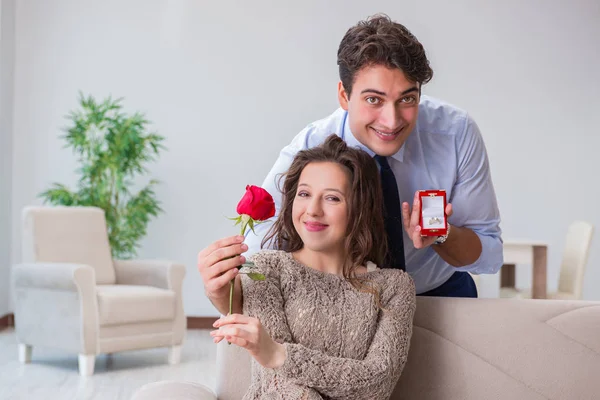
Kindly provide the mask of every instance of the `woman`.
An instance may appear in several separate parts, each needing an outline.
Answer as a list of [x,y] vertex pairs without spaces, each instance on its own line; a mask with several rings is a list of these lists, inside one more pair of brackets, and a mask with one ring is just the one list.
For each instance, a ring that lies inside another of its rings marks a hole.
[[254,281],[242,275],[244,315],[235,314],[224,317],[215,323],[218,330],[211,332],[216,343],[224,339],[248,350],[254,359],[251,386],[243,399],[342,399],[387,399],[391,394],[404,366],[408,353],[415,307],[415,289],[412,279],[404,271],[377,268],[383,261],[386,248],[382,211],[382,198],[378,169],[373,159],[361,150],[349,148],[339,137],[331,135],[322,146],[299,152],[285,176],[280,214],[262,245],[271,240],[279,250],[262,250],[252,260],[266,277],[266,281]]

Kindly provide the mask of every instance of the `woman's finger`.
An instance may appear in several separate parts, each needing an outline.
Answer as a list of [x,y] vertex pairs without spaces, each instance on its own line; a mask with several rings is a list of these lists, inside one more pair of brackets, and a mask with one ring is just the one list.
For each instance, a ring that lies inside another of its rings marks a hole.
[[222,336],[233,336],[244,339],[248,341],[254,342],[252,334],[247,330],[245,325],[229,325],[222,327],[218,330],[211,332],[211,336],[215,337]]
[[214,338],[213,336],[213,342],[216,344],[220,343],[223,339],[224,337],[219,336],[215,336]]
[[248,348],[249,344],[247,340],[234,336],[227,336],[226,338],[229,342],[239,346],[243,348]]
[[245,257],[240,254],[247,250],[247,245],[243,244],[236,244],[223,248],[221,248],[208,255],[204,260],[203,265],[207,266],[206,268],[214,274],[218,274],[232,268],[232,263],[234,267],[237,262],[245,262]]
[[248,331],[248,325],[242,324],[228,324],[223,326],[222,326],[217,329],[210,332],[211,337],[212,336],[224,336],[226,335],[222,332],[238,332],[239,330],[243,330]]
[[221,318],[216,321],[212,326],[216,328],[226,325],[231,324],[247,324],[251,322],[254,318],[245,315],[239,314],[232,314]]
[[217,332],[213,337],[214,343],[219,343],[224,339],[228,341],[229,343],[233,343],[237,345],[245,348],[249,350],[254,345],[253,342],[242,336],[245,335],[234,334],[234,332],[230,332],[216,331]]
[[236,244],[242,243],[245,238],[241,235],[237,235],[235,236],[231,236],[217,240],[199,252],[198,257],[198,263],[202,264],[205,258],[212,253],[221,248],[230,246]]

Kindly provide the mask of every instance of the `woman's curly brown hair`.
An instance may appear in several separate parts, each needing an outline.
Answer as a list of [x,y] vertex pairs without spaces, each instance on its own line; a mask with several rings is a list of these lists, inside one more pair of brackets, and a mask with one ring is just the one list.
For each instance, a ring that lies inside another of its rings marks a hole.
[[332,162],[340,165],[348,172],[350,179],[348,202],[348,222],[344,247],[346,256],[343,267],[343,276],[351,282],[356,288],[373,294],[379,306],[379,296],[376,290],[368,285],[368,281],[357,276],[355,268],[366,265],[368,260],[378,265],[383,264],[387,248],[382,207],[382,192],[378,168],[372,157],[363,150],[349,147],[338,135],[332,134],[320,146],[298,152],[287,172],[280,177],[279,184],[283,181],[281,209],[277,219],[263,240],[262,247],[271,242],[276,248],[290,252],[294,252],[303,248],[303,242],[293,225],[292,210],[301,173],[308,164],[315,162]]
[[338,62],[340,79],[349,97],[350,96],[355,76],[364,66],[381,65],[402,70],[408,79],[421,85],[430,81],[433,76],[433,71],[429,64],[424,47],[406,27],[393,21],[386,14],[378,14],[365,20],[350,28],[342,39],[338,49]]

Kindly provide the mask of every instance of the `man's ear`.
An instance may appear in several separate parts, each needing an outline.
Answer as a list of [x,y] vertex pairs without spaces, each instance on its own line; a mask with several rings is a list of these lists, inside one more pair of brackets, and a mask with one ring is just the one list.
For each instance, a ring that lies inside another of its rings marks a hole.
[[348,107],[349,97],[341,81],[339,81],[338,86],[338,100],[341,107],[343,109],[347,111]]

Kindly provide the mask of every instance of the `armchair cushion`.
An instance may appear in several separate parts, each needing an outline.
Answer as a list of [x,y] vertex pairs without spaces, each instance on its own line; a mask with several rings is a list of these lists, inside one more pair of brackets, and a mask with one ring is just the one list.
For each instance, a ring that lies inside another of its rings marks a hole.
[[148,286],[122,285],[98,285],[96,288],[98,301],[99,323],[102,326],[142,322],[166,320],[171,320],[175,319],[176,307],[176,294],[174,291]]

